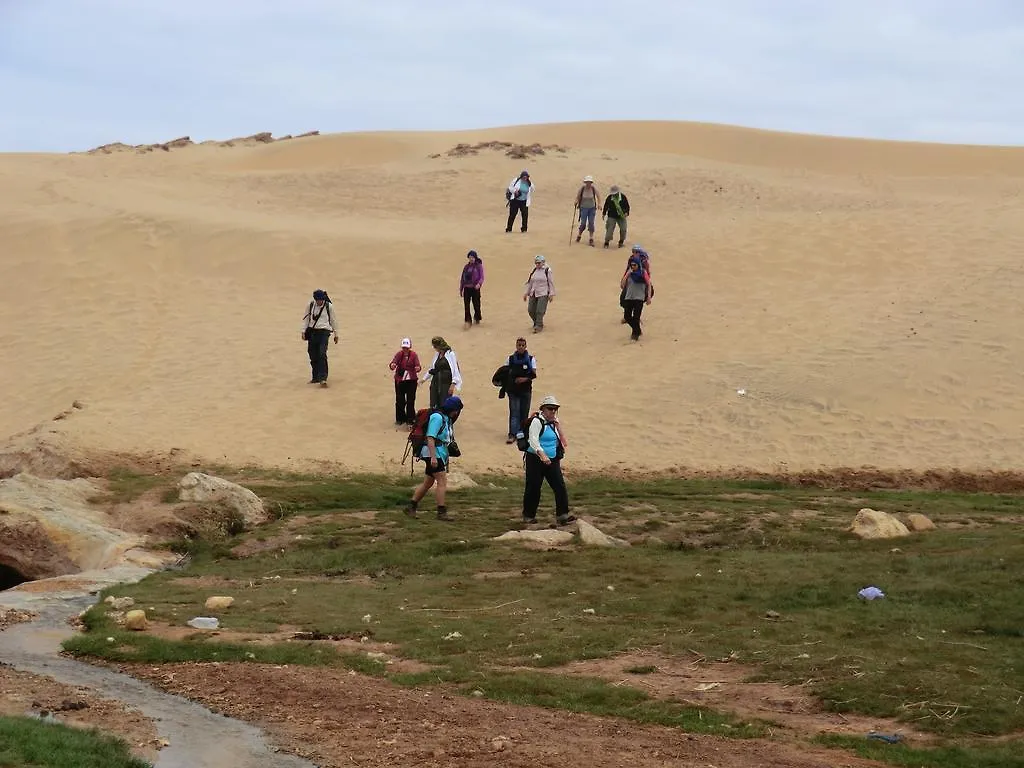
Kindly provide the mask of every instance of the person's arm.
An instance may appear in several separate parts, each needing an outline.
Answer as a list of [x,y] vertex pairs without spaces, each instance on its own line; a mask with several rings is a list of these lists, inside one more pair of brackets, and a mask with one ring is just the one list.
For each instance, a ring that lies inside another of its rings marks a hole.
[[601,212],[602,219],[606,217],[609,211],[611,203],[611,195],[608,195],[605,200],[602,209],[602,214]]
[[546,275],[548,287],[548,291],[549,301],[555,297],[556,293],[554,284],[552,276],[552,271],[550,267],[547,270]]
[[650,305],[652,296],[652,284],[649,272],[645,271],[644,273],[645,291],[645,303]]
[[421,371],[421,365],[420,361],[416,352],[412,352],[410,359],[410,371],[413,375],[413,378],[416,378]]
[[308,307],[307,311],[303,317],[303,323],[302,330],[304,336],[306,331],[309,327],[312,319],[312,311],[313,303],[311,302]]
[[543,463],[548,463],[551,461],[544,452],[540,445],[539,440],[544,426],[540,418],[533,418],[530,422],[528,434],[528,445]]
[[476,285],[476,289],[481,289],[483,284],[485,275],[484,271],[484,267],[482,261],[477,265],[479,271],[478,274],[478,280]]
[[452,376],[452,383],[453,391],[449,394],[453,394],[462,390],[462,379],[456,355],[453,350],[448,350],[447,355],[451,370]]
[[563,426],[557,418],[554,421],[549,423],[554,425],[559,442],[564,451],[568,446],[568,442],[563,430]]
[[432,360],[429,368],[422,378],[421,381],[425,383],[431,380],[432,376],[431,371],[435,368],[439,353],[435,352],[434,356]]
[[336,321],[333,308],[333,303],[327,304],[327,312],[329,324],[333,333],[334,342],[338,343],[338,333]]
[[444,427],[444,420],[439,413],[433,413],[429,418],[425,437],[425,441],[428,451],[428,458],[432,465],[435,463],[437,457],[436,450],[436,444],[440,437],[440,433]]
[[620,204],[622,208],[624,215],[628,217],[630,212],[630,209],[628,199],[626,195],[622,193],[620,200]]
[[537,369],[536,358],[531,355],[527,375],[529,379],[535,379],[537,376]]
[[395,354],[392,360],[389,364],[389,369],[393,371],[397,371],[398,365],[400,360],[401,352]]
[[620,288],[625,289],[627,285],[627,283],[629,276],[629,271],[627,270],[624,274],[620,281]]

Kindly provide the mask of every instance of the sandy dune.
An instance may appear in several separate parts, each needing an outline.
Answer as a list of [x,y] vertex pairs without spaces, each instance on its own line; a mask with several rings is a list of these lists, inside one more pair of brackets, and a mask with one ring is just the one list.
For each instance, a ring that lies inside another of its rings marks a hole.
[[[0,155],[0,338],[2,342],[0,437],[26,431],[80,400],[87,407],[52,425],[73,443],[92,448],[164,454],[175,448],[200,460],[296,467],[325,462],[374,471],[395,468],[405,436],[393,429],[393,390],[386,364],[406,334],[425,357],[433,334],[445,335],[462,361],[467,405],[460,431],[464,470],[516,470],[520,454],[504,444],[506,409],[489,376],[530,325],[519,292],[535,253],[546,253],[560,289],[543,334],[528,339],[541,367],[537,394],[557,393],[571,441],[571,468],[745,467],[769,470],[871,465],[886,468],[1021,468],[1024,463],[1024,399],[1017,393],[1024,357],[1018,298],[1024,294],[1024,149],[923,145],[831,139],[698,124],[609,123],[520,127],[466,133],[329,135],[251,147],[198,146],[150,154]],[[641,344],[630,344],[616,302],[625,252],[567,245],[572,198],[582,174],[594,174],[602,193],[618,182],[634,204],[630,238],[651,251],[657,294]],[[330,346],[331,388],[313,389],[298,323],[311,291],[320,286],[331,292],[344,327],[340,346]],[[464,332],[456,282],[468,247],[478,250],[487,266],[483,326]],[[504,234],[503,186],[523,167],[529,167],[538,186],[528,235]],[[453,159],[445,154],[454,144],[492,139],[568,146],[569,152],[516,161],[495,150]]]

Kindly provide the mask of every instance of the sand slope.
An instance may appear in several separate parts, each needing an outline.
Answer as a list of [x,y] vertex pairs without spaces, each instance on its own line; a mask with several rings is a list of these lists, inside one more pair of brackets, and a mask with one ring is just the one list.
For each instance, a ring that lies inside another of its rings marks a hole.
[[[405,436],[394,431],[392,383],[386,364],[406,334],[425,357],[433,334],[445,335],[464,362],[466,410],[459,434],[466,470],[515,469],[520,455],[504,444],[506,407],[489,383],[491,374],[529,326],[520,290],[535,253],[546,253],[560,289],[544,334],[529,339],[541,367],[537,396],[552,391],[562,398],[573,467],[808,469],[834,466],[1020,468],[1024,463],[1024,401],[1017,393],[1024,352],[1018,306],[1024,287],[1023,149],[923,145],[831,139],[698,124],[608,123],[519,127],[463,133],[329,135],[253,147],[198,146],[149,154],[0,156],[0,332],[2,345],[0,436],[25,431],[80,400],[87,406],[53,425],[79,445],[132,452],[181,450],[198,458],[289,467],[329,461],[368,471],[394,468]],[[625,252],[567,245],[573,194],[583,174],[593,174],[603,195],[611,182],[621,184],[634,205],[630,237],[650,250],[658,293],[641,344],[630,344],[616,305]],[[343,323],[342,343],[330,349],[331,389],[313,389],[298,326],[311,289],[328,288]],[[483,326],[464,332],[456,282],[468,247],[478,249],[487,268]],[[504,234],[503,186],[525,165],[538,185],[529,234]],[[570,151],[519,161],[493,151],[452,159],[444,154],[456,143],[491,139],[566,145]]]

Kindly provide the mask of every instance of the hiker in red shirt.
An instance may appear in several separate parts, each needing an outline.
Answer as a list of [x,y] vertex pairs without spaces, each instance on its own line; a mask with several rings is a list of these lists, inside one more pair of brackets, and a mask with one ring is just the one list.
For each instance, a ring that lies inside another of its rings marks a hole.
[[395,394],[395,425],[413,425],[416,413],[415,403],[418,375],[421,370],[421,365],[417,353],[412,350],[412,344],[410,338],[404,338],[401,343],[401,347],[389,364],[389,368],[394,372]]

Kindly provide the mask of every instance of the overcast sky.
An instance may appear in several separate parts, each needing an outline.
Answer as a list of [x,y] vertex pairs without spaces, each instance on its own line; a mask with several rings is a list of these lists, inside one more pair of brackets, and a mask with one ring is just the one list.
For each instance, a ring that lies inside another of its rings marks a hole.
[[449,129],[581,120],[644,119],[698,120],[812,133],[966,143],[1020,144],[1024,117],[1024,0],[520,0],[202,0],[0,0],[0,151],[69,151],[115,141],[144,144],[190,134],[194,140],[221,139],[268,130],[276,135],[314,130]]

